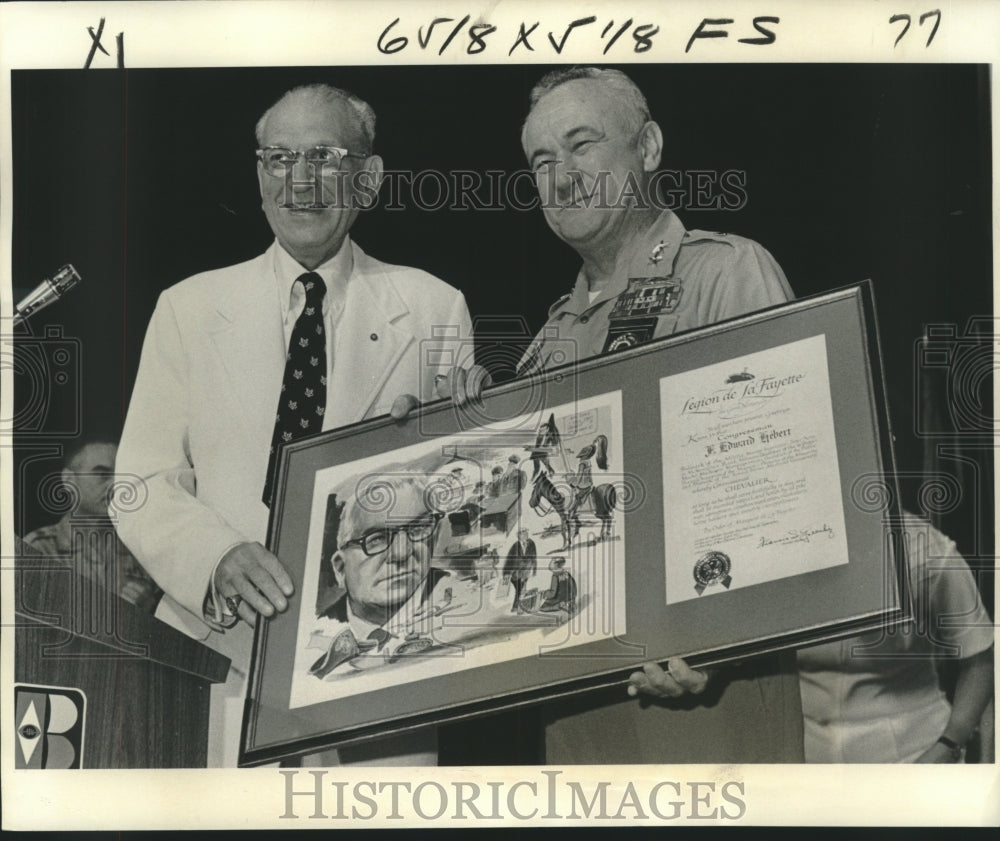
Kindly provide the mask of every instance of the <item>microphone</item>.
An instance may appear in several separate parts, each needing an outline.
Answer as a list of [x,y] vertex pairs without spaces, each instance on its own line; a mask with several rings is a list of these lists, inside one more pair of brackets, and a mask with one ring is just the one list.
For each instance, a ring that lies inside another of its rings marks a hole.
[[60,298],[68,291],[81,282],[81,277],[71,264],[65,264],[51,278],[43,280],[39,285],[16,305],[13,320],[14,326],[18,326],[39,310],[49,305]]

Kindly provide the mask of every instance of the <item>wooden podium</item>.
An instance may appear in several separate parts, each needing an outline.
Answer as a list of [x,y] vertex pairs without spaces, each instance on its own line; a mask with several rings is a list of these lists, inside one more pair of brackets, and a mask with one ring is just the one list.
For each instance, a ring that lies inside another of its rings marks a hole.
[[[18,744],[14,752],[27,767],[51,767],[79,749],[76,768],[161,768],[206,767],[210,684],[225,681],[230,660],[109,593],[93,581],[42,556],[18,539],[16,543],[15,576],[15,681],[23,709],[15,712]],[[58,718],[53,711],[70,705],[82,696],[85,700],[74,731],[50,736],[45,724]]]

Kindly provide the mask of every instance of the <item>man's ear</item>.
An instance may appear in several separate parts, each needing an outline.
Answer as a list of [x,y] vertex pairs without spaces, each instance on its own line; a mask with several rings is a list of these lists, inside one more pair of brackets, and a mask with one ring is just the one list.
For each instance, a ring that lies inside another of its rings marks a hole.
[[345,561],[342,550],[337,550],[331,558],[331,564],[337,584],[342,588],[346,589],[344,574]]
[[647,121],[638,134],[638,144],[643,163],[644,172],[655,172],[659,167],[662,153],[663,141],[662,131],[656,121]]
[[368,209],[375,204],[384,173],[384,163],[379,155],[371,155],[366,161],[364,167],[356,172],[355,194],[358,199],[362,209]]

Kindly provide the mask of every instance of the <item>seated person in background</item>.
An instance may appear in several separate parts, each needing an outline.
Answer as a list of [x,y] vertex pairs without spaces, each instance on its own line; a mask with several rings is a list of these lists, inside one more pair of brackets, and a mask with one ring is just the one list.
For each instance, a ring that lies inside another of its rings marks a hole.
[[562,610],[573,613],[576,607],[577,587],[576,582],[571,573],[565,569],[566,559],[562,557],[554,557],[548,565],[552,573],[552,578],[549,588],[540,595],[544,600],[539,609],[544,612]]
[[[877,763],[900,762],[937,763],[958,762],[993,694],[993,625],[983,605],[970,570],[953,543],[930,524],[910,514],[903,515],[914,622],[798,651],[800,686],[804,718],[806,762],[821,763]],[[957,682],[952,705],[940,687],[936,661],[959,657]]]
[[92,440],[75,443],[68,451],[61,477],[74,502],[74,507],[55,523],[36,529],[25,536],[24,541],[43,555],[67,559],[79,573],[104,588],[148,612],[152,612],[162,592],[118,538],[108,514],[109,497],[114,481],[114,465],[118,446],[110,441]]
[[492,469],[490,482],[486,486],[486,497],[492,499],[499,497],[503,491],[503,467],[496,466]]

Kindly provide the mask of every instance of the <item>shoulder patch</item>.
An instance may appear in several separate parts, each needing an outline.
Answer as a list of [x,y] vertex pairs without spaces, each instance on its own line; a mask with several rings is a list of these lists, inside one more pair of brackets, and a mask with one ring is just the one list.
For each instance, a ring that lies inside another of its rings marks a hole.
[[553,316],[560,307],[570,300],[572,293],[567,293],[562,296],[551,305],[548,311],[549,317]]

